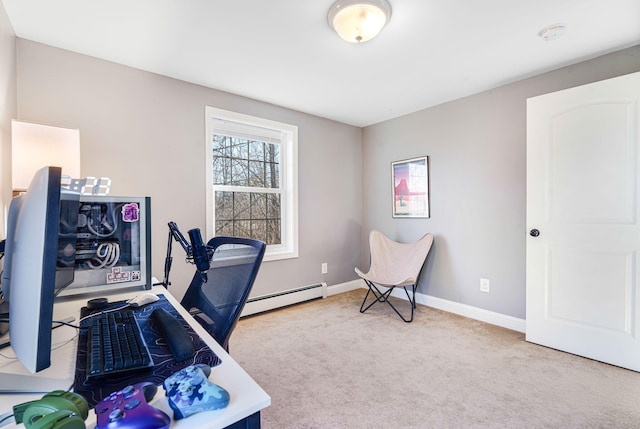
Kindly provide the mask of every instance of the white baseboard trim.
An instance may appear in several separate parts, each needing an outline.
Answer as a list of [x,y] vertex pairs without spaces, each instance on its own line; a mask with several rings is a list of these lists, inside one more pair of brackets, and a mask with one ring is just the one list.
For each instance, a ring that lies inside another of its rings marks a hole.
[[447,300],[420,293],[416,293],[416,302],[427,306],[459,315],[520,332],[524,333],[526,329],[526,320],[483,309],[476,307]]
[[[526,320],[464,304],[451,301],[417,292],[416,295],[416,303],[473,319],[519,332],[525,333],[526,329]],[[406,294],[401,290],[396,290],[391,294],[395,297],[402,299],[407,300]],[[359,286],[366,289],[367,287],[364,281],[356,280]]]
[[327,295],[330,296],[355,290],[363,287],[364,283],[360,279],[330,286],[327,287]]
[[[246,306],[241,316],[245,316],[293,304],[307,300],[335,295],[367,287],[363,280],[359,279],[330,286],[325,283],[318,284],[313,287],[301,288],[270,296],[254,298]],[[421,293],[416,293],[416,303],[484,322],[516,331],[526,333],[526,320],[464,304],[455,302]],[[403,290],[394,290],[392,295],[403,300],[408,300]]]

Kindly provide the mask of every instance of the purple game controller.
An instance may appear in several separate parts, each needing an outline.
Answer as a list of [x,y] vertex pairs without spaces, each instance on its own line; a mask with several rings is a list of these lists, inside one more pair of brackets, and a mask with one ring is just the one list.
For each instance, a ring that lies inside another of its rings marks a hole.
[[171,422],[170,416],[161,411],[147,404],[154,397],[157,391],[157,387],[153,383],[145,382],[141,382],[112,393],[95,406],[95,410],[97,417],[96,429],[134,429],[138,428],[151,429],[168,429]]
[[230,400],[230,395],[226,390],[208,380],[211,370],[209,366],[202,364],[188,366],[176,372],[165,380],[163,384],[168,400],[170,406],[174,412],[174,419],[178,420],[189,416],[200,411],[215,410],[223,408],[227,406]]

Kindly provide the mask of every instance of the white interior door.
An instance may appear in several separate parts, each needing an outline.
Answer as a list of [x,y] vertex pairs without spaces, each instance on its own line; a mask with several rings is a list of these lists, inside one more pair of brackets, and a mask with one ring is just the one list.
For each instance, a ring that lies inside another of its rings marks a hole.
[[638,288],[640,255],[639,190],[639,158],[640,132],[639,128],[640,72],[529,99],[527,105],[527,236],[526,300],[526,340],[539,344],[634,370],[640,372],[640,292]]

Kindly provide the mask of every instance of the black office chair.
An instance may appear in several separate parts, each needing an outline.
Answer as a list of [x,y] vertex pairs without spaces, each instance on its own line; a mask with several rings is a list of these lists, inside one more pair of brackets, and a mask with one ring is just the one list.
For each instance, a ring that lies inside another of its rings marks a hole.
[[260,267],[265,252],[266,244],[258,240],[235,237],[218,236],[211,239],[207,244],[213,251],[210,268],[207,272],[208,281],[204,283],[202,273],[196,272],[181,303],[227,352],[229,351],[228,343],[232,332],[236,325],[252,287]]

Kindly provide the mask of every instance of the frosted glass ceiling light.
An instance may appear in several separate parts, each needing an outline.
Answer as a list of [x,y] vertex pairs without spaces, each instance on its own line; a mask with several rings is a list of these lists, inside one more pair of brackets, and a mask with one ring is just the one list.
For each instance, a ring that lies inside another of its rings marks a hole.
[[389,20],[391,16],[391,7],[387,0],[339,0],[334,3],[329,12],[328,17],[329,24],[338,34],[343,39],[352,43],[360,43],[365,42],[373,38],[379,33]]

